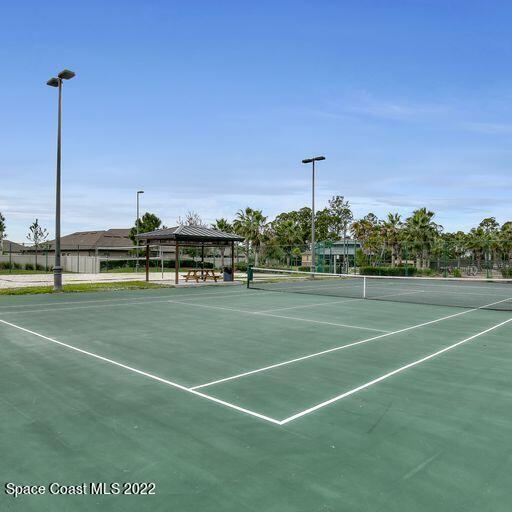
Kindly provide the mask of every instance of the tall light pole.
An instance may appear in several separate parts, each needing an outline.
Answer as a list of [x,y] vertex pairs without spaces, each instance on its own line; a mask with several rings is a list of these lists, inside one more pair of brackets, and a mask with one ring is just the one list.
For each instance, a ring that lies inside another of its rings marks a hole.
[[136,271],[138,271],[139,265],[139,241],[138,237],[139,233],[139,198],[140,194],[142,194],[145,192],[143,190],[139,190],[136,195],[137,199],[137,210],[136,231],[137,236],[136,241]]
[[311,158],[302,160],[302,164],[307,164],[312,163],[312,217],[311,221],[312,225],[311,238],[311,271],[314,272],[316,271],[315,253],[315,162],[325,160],[325,156],[319,156]]
[[47,85],[58,88],[58,126],[57,149],[56,185],[56,203],[55,226],[55,251],[54,274],[54,291],[58,292],[62,290],[61,243],[61,237],[60,233],[61,223],[61,137],[62,115],[62,88],[63,80],[68,80],[74,77],[75,73],[69,70],[65,69],[56,76],[47,81]]

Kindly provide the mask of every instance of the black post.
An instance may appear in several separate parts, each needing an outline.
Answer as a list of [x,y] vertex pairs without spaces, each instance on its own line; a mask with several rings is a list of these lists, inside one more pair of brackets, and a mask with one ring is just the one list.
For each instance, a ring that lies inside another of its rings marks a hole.
[[58,78],[58,129],[57,152],[56,185],[56,205],[55,228],[55,251],[54,274],[54,291],[62,291],[62,278],[61,255],[61,188],[61,134],[62,102],[62,79]]

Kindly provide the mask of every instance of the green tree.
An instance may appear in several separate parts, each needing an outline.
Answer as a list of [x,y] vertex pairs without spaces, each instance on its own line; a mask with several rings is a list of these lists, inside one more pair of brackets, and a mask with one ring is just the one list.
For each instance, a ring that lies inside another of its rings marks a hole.
[[272,223],[275,226],[281,222],[290,220],[294,222],[301,245],[307,245],[311,240],[311,208],[307,207],[300,208],[302,209],[288,212],[284,212],[276,216],[276,217]]
[[291,218],[277,223],[272,223],[273,231],[278,243],[283,249],[286,255],[286,262],[287,266],[291,266],[292,251],[296,245],[301,243],[300,233],[298,232],[296,223]]
[[342,238],[346,238],[348,229],[353,219],[353,214],[350,207],[350,203],[345,200],[344,196],[336,195],[329,200],[328,206],[328,210],[330,218],[329,232],[333,235],[334,241],[336,241]]
[[391,249],[391,264],[393,268],[396,264],[396,262],[401,263],[401,247],[403,223],[401,217],[398,213],[388,213],[387,219],[381,223],[381,234],[385,244]]
[[138,228],[139,234],[153,231],[159,229],[161,225],[161,220],[154,214],[146,212],[141,218],[135,221],[135,225],[130,229],[129,237],[135,245],[136,243],[137,225],[138,223]]
[[497,253],[500,249],[499,232],[500,226],[494,217],[489,217],[491,218],[486,218],[481,221],[478,227],[481,229],[484,235],[485,245],[486,246],[484,250],[487,261],[490,263],[497,260]]
[[40,245],[45,243],[49,235],[47,230],[40,225],[37,218],[36,218],[34,223],[29,227],[29,231],[27,235],[27,239],[34,244],[35,250],[35,265],[37,270],[38,258],[38,250]]
[[425,268],[429,268],[430,264],[431,251],[435,240],[440,234],[442,227],[432,220],[435,215],[434,212],[430,211],[425,208],[422,208],[414,211],[410,217],[406,219],[404,230],[405,239],[409,247],[414,251],[417,269]]
[[4,253],[3,252],[3,241],[6,236],[7,236],[5,232],[6,229],[5,218],[0,211],[0,254]]
[[352,223],[351,230],[353,237],[361,244],[362,256],[358,257],[360,262],[364,257],[368,262],[372,262],[372,257],[375,259],[382,241],[380,230],[380,224],[379,220],[375,214],[369,213],[364,217]]
[[512,221],[506,221],[502,226],[499,234],[500,244],[501,249],[503,252],[505,263],[509,268],[512,267]]
[[220,231],[228,233],[232,233],[233,232],[233,228],[232,224],[225,218],[216,219],[216,220],[214,224],[212,224],[212,228]]
[[[323,209],[319,210],[315,213],[315,240],[318,242],[335,241],[339,239],[338,235],[331,229],[333,225],[333,219],[330,211],[327,207]],[[310,228],[311,230],[311,223]]]
[[257,267],[259,259],[259,253],[262,241],[264,238],[264,233],[267,217],[263,215],[262,210],[255,210],[249,207],[244,210],[239,210],[233,223],[233,227],[236,233],[244,237],[245,239],[247,260],[249,261],[250,255],[250,250],[252,247],[254,254],[254,262]]

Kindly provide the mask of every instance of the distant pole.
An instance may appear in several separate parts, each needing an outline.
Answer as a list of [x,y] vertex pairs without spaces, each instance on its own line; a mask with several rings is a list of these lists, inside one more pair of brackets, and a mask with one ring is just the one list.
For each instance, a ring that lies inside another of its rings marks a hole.
[[311,232],[311,272],[316,272],[315,251],[315,162],[325,160],[325,156],[319,156],[317,157],[302,160],[302,164],[307,164],[312,163],[312,212],[311,223],[312,227]]
[[138,272],[139,264],[139,241],[138,237],[139,233],[139,198],[140,194],[142,194],[145,192],[142,190],[138,190],[136,196],[137,209],[136,216],[136,236],[137,234],[136,241],[136,272]]
[[55,251],[54,274],[54,291],[58,292],[62,291],[62,278],[61,255],[61,166],[61,143],[62,111],[62,86],[63,80],[71,79],[75,76],[74,72],[67,70],[63,70],[58,76],[50,79],[47,83],[47,85],[58,88],[58,126],[57,149],[56,187],[56,204],[55,227]]

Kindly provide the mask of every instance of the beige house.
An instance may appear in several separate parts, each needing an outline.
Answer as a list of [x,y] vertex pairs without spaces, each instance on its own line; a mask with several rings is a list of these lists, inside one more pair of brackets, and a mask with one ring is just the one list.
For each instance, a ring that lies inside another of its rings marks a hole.
[[[66,255],[71,256],[76,254],[94,256],[127,256],[130,250],[134,245],[132,241],[129,237],[130,229],[109,229],[107,230],[101,230],[77,232],[67,235],[61,237],[61,251],[63,256]],[[39,247],[39,251],[43,251],[53,255],[55,248],[55,241],[52,240]],[[25,251],[36,252],[33,246],[29,248],[25,248]]]

